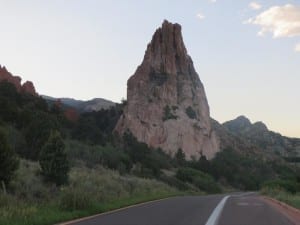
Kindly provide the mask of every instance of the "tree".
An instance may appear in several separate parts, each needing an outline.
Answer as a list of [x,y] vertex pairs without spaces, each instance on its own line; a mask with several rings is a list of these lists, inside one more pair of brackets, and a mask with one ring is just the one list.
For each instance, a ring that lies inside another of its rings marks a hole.
[[61,127],[56,117],[50,114],[44,112],[36,111],[32,111],[29,116],[28,122],[24,131],[26,141],[28,145],[28,149],[25,155],[23,155],[27,158],[34,160],[38,160],[40,152],[43,146],[44,146],[48,139],[52,130],[57,130]]
[[59,132],[55,131],[50,133],[50,135],[48,140],[43,147],[40,153],[39,160],[40,165],[42,170],[42,173],[45,178],[51,182],[57,183],[55,184],[57,185],[61,185],[67,182],[68,180],[68,173],[70,169],[69,164],[65,150],[65,146],[62,138]]
[[179,148],[175,155],[175,159],[179,166],[180,164],[180,166],[184,165],[185,161],[185,155],[182,149],[180,148]]
[[18,161],[16,155],[13,150],[12,150],[8,144],[8,142],[6,136],[3,131],[0,130],[0,182],[5,182],[3,183],[7,184],[9,183],[18,167]]

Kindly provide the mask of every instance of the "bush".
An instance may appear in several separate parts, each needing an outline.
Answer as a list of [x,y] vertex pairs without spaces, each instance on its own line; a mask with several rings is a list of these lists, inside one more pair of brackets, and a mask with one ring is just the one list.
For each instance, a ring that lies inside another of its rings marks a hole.
[[171,119],[175,119],[175,120],[179,117],[175,115],[174,115],[172,111],[172,110],[173,109],[173,110],[174,112],[174,108],[173,107],[172,109],[171,109],[169,105],[166,105],[164,108],[164,112],[163,121],[165,121]]
[[186,108],[186,113],[190,119],[197,119],[197,117],[196,113],[192,107],[190,106]]
[[221,188],[219,186],[210,175],[194,169],[190,168],[179,168],[176,174],[176,178],[185,182],[188,182],[194,185],[201,190],[205,191],[209,193],[217,193],[221,192]]
[[8,144],[7,139],[5,134],[1,129],[0,131],[0,185],[2,181],[3,182],[6,184],[8,184],[11,180],[14,175],[14,174],[17,169],[19,164],[15,154]]
[[173,176],[169,176],[163,175],[160,177],[160,180],[169,185],[183,191],[185,190],[189,190],[191,187],[184,182]]
[[265,189],[274,190],[278,189],[279,190],[283,190],[290,193],[294,194],[298,191],[300,191],[300,184],[294,181],[290,180],[273,180],[271,181],[266,182],[261,186]]
[[43,182],[43,178],[40,173],[40,168],[39,163],[21,159],[19,168],[16,172],[16,176],[11,182],[10,186],[12,191],[17,198],[32,202],[48,201],[54,198],[52,197],[57,194],[58,190],[55,185],[50,185]]
[[47,142],[42,149],[40,154],[39,161],[42,171],[42,175],[48,180],[55,183],[56,185],[60,185],[66,183],[68,179],[69,165],[65,151],[65,146],[63,141],[60,135],[57,131],[51,133],[49,138]]

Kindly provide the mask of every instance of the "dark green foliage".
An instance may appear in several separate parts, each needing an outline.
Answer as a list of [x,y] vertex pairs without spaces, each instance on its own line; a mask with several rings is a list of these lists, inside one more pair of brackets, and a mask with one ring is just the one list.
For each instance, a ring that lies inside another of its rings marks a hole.
[[219,186],[210,175],[195,169],[190,168],[186,167],[188,168],[179,168],[176,174],[176,178],[185,182],[189,182],[189,183],[193,184],[201,190],[205,191],[209,193],[216,193],[221,192],[221,188]]
[[169,105],[166,105],[164,108],[164,115],[162,119],[163,119],[163,121],[169,120],[170,119],[175,119],[175,121],[178,117],[177,116],[173,114],[172,110]]
[[300,163],[300,157],[295,157],[297,156],[293,157],[284,157],[284,158],[287,162],[294,163]]
[[280,178],[284,180],[295,180],[297,176],[295,171],[287,165],[277,160],[267,160],[251,155],[246,155],[242,154],[230,149],[226,149],[217,153],[215,157],[210,161],[207,160],[205,156],[201,156],[199,160],[187,162],[187,166],[204,172],[212,175],[215,179],[223,182],[241,190],[258,190],[265,181]]
[[233,185],[233,186],[242,190],[259,190],[261,183],[267,179],[271,179],[275,176],[271,169],[262,159],[256,158],[256,159],[252,156],[248,157],[240,154],[230,149],[226,149],[216,154],[218,155],[211,161],[211,172],[217,180],[218,179],[225,178],[229,184]]
[[5,82],[0,82],[0,121],[4,121],[5,126],[9,127],[9,143],[14,150],[22,157],[29,158],[35,160],[37,160],[40,149],[43,146],[49,135],[49,131],[53,129],[60,129],[60,124],[62,121],[58,120],[58,116],[49,111],[46,101],[40,97],[18,92],[13,84]]
[[24,131],[26,140],[28,147],[25,157],[30,159],[37,160],[42,147],[43,147],[46,142],[47,141],[52,130],[58,130],[60,126],[56,118],[56,117],[44,112],[32,112],[31,114],[32,118],[28,124]]
[[298,182],[294,180],[284,180],[276,179],[278,180],[274,180],[266,182],[262,185],[263,188],[274,189],[281,189],[283,190],[291,193],[294,194],[298,192],[300,192],[300,182]]
[[123,105],[117,105],[105,110],[103,109],[97,112],[90,112],[81,114],[79,120],[76,125],[72,133],[72,137],[79,140],[89,144],[97,144],[104,145],[107,143],[111,142],[112,136],[112,132],[119,118],[122,113]]
[[145,143],[138,142],[136,138],[129,132],[125,132],[123,137],[124,145],[123,147],[125,152],[129,157],[133,164],[139,164],[138,169],[139,170],[135,172],[140,176],[149,177],[159,177],[161,173],[161,169],[168,168],[171,166],[172,161],[170,157],[160,149],[152,149],[148,147]]
[[190,105],[187,109],[186,107],[186,113],[190,119],[197,119],[197,117],[196,113],[192,107]]
[[184,152],[183,152],[181,148],[179,149],[178,150],[175,155],[175,159],[178,165],[180,166],[184,165],[186,161]]
[[159,179],[169,185],[173,187],[175,187],[180,190],[189,190],[190,188],[188,184],[174,176],[170,176],[162,175]]
[[42,171],[42,175],[49,181],[53,182],[57,185],[65,184],[68,180],[69,164],[65,150],[65,146],[63,140],[60,135],[59,132],[56,131],[51,133],[48,140],[44,146],[43,147],[40,153],[39,161]]
[[14,174],[17,169],[19,164],[16,156],[14,152],[10,147],[8,144],[7,139],[5,134],[1,129],[0,132],[0,182],[2,182],[2,181],[6,184],[8,184],[11,180]]

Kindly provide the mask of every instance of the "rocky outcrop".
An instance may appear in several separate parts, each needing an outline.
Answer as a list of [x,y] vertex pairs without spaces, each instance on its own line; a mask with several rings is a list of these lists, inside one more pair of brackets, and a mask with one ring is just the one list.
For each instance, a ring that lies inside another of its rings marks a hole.
[[21,78],[17,76],[13,76],[10,72],[8,72],[6,68],[0,65],[0,82],[5,81],[10,83],[14,85],[17,91],[20,92],[33,95],[36,96],[38,95],[35,90],[33,83],[29,81],[26,81],[22,86],[21,81],[22,80]]
[[145,53],[144,59],[142,63],[137,69],[134,75],[129,78],[127,85],[127,104],[121,117],[117,124],[115,131],[121,135],[128,130],[140,141],[145,143],[152,147],[164,149],[162,150],[173,155],[180,147],[184,152],[189,160],[192,156],[198,157],[201,153],[211,159],[219,149],[218,142],[214,132],[211,126],[208,104],[204,88],[194,68],[192,60],[188,54],[182,39],[181,28],[180,24],[174,24],[164,21],[161,28],[157,29]]
[[37,94],[35,90],[35,88],[32,82],[30,81],[26,81],[22,86],[21,90],[23,91],[21,92],[27,93],[33,95],[35,95],[36,97]]
[[269,130],[263,122],[259,122],[251,123],[249,119],[244,116],[240,116],[235,119],[218,125],[214,124],[217,134],[220,139],[221,145],[221,149],[228,148],[234,148],[241,151],[246,151],[251,145],[253,149],[257,149],[256,153],[257,152],[262,152],[280,155],[286,157],[300,157],[300,139],[296,138],[291,138],[283,136],[280,134]]

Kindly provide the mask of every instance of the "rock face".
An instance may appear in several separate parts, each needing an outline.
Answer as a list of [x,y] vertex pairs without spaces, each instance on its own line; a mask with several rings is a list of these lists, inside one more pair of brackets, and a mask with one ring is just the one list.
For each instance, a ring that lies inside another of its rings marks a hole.
[[281,134],[268,130],[267,126],[263,122],[259,122],[251,123],[249,119],[244,116],[240,116],[233,120],[223,123],[222,125],[214,123],[215,129],[220,140],[221,145],[221,149],[228,148],[237,148],[237,150],[245,151],[250,145],[254,149],[256,149],[261,152],[270,153],[275,153],[282,156],[287,157],[300,157],[300,138],[291,138],[283,136]]
[[218,142],[214,132],[211,127],[209,108],[204,89],[199,77],[194,68],[192,60],[188,54],[183,42],[180,25],[171,23],[164,21],[161,28],[157,29],[151,41],[146,50],[143,62],[137,69],[134,75],[129,78],[127,85],[127,104],[121,117],[117,124],[115,131],[121,135],[128,130],[140,141],[145,143],[152,147],[164,149],[162,150],[173,155],[174,155],[180,147],[185,153],[189,160],[194,155],[197,159],[201,153],[211,159],[219,149]]
[[22,86],[21,81],[22,80],[21,78],[17,76],[13,76],[10,72],[8,72],[6,68],[0,65],[0,82],[5,81],[6,81],[13,84],[16,88],[17,91],[20,92],[33,95],[36,96],[38,95],[35,90],[33,83],[29,81],[26,81]]

